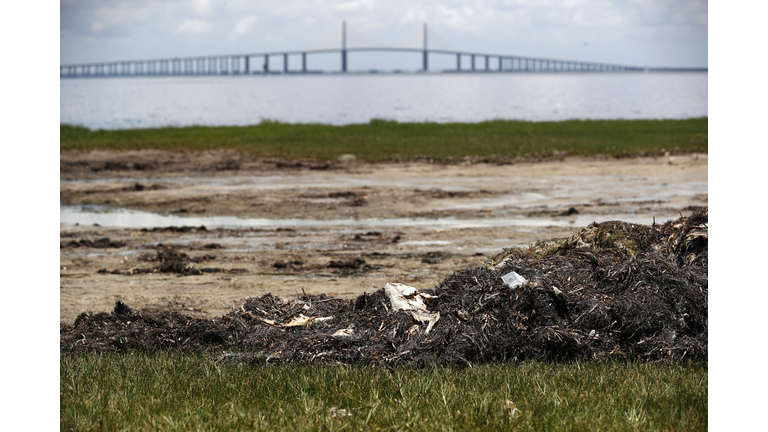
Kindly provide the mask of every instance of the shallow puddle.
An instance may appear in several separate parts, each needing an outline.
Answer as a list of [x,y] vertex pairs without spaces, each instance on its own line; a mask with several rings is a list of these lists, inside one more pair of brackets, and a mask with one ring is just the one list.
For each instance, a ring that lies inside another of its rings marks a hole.
[[[204,226],[208,228],[273,228],[326,227],[368,228],[377,227],[415,227],[443,229],[514,227],[585,227],[592,223],[613,220],[649,225],[654,222],[653,217],[627,214],[572,216],[553,218],[542,218],[518,217],[479,219],[431,218],[386,218],[318,220],[314,219],[285,219],[241,218],[230,216],[192,217],[183,217],[172,215],[165,215],[134,210],[116,209],[111,211],[95,206],[60,206],[60,225],[97,225],[103,227],[134,229],[179,226]],[[655,223],[663,223],[675,217],[655,217]]]

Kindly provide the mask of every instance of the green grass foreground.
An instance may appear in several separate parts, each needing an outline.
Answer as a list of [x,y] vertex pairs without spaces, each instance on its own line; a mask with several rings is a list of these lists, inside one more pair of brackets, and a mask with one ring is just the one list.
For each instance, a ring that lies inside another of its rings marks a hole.
[[707,430],[708,375],[706,362],[681,365],[634,362],[607,362],[567,364],[532,362],[485,365],[469,369],[436,366],[420,370],[403,368],[390,371],[360,366],[326,365],[216,365],[202,355],[172,353],[128,354],[60,354],[60,430],[224,430],[417,430],[538,430]]
[[429,155],[439,161],[449,158],[478,157],[488,160],[506,160],[534,155],[547,156],[557,152],[587,156],[601,154],[614,156],[663,154],[666,150],[675,153],[708,152],[708,117],[682,120],[612,120],[545,122],[491,121],[479,123],[398,123],[393,121],[373,120],[369,123],[340,126],[313,124],[289,124],[267,121],[255,126],[235,127],[171,127],[155,129],[105,130],[92,131],[86,128],[67,125],[60,125],[60,151],[104,149],[118,150],[139,149],[153,149],[197,151],[219,149],[232,149],[258,157],[311,158],[330,160],[347,153],[355,154],[358,159],[372,162],[406,160],[421,155]]

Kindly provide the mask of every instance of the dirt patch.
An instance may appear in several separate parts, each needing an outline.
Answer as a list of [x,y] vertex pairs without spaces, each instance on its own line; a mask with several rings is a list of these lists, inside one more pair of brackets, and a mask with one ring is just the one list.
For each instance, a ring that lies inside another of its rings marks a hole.
[[[540,242],[527,248],[509,249],[483,265],[456,272],[425,293],[435,297],[428,303],[429,311],[440,315],[431,329],[405,310],[395,312],[383,289],[348,300],[319,295],[305,295],[287,302],[271,295],[247,299],[238,310],[211,320],[193,318],[174,311],[137,311],[119,301],[111,313],[81,314],[72,325],[60,326],[60,349],[64,351],[102,351],[174,349],[196,350],[227,349],[239,354],[222,353],[220,361],[299,361],[304,362],[329,361],[424,365],[436,363],[470,365],[507,359],[591,360],[609,358],[637,358],[665,361],[708,358],[708,213],[703,211],[660,225],[648,226],[617,222],[595,223],[569,237]],[[524,285],[510,289],[501,278],[513,270],[528,280]]]

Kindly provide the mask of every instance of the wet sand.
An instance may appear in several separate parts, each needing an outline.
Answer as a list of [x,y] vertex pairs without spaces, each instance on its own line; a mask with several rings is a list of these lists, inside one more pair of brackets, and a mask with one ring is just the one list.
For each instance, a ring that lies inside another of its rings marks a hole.
[[[398,282],[429,289],[457,269],[476,266],[508,248],[571,234],[592,221],[619,220],[642,223],[663,222],[708,204],[708,157],[703,155],[619,159],[579,158],[499,165],[465,163],[453,165],[422,163],[378,164],[305,161],[298,163],[250,159],[228,152],[186,154],[146,151],[120,152],[61,153],[60,202],[69,219],[62,216],[60,243],[105,238],[125,244],[117,248],[62,247],[60,255],[60,320],[71,323],[79,313],[109,311],[119,299],[136,308],[173,309],[205,318],[220,315],[240,306],[246,298],[270,293],[288,299],[302,292],[352,297],[381,288],[387,282]],[[153,267],[158,247],[172,246],[200,261],[193,266],[226,270],[191,276],[161,273],[124,275],[108,273]],[[97,226],[83,214],[77,215],[82,208],[108,213]],[[146,222],[138,222],[137,214],[116,218],[124,209],[149,213]],[[156,226],[196,226],[189,230],[152,230]],[[340,268],[331,262],[356,263]],[[218,218],[236,215],[236,220]]]

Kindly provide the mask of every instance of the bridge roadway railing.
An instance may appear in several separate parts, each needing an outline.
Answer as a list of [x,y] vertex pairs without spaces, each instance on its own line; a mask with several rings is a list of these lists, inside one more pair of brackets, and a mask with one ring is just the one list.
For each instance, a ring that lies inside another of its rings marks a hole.
[[[65,65],[60,66],[60,78],[91,77],[183,76],[276,74],[329,73],[347,72],[347,54],[354,52],[399,52],[422,53],[422,67],[414,72],[429,72],[429,55],[441,55],[456,56],[456,68],[438,70],[443,73],[486,72],[511,72],[524,73],[557,72],[561,73],[598,72],[706,72],[707,68],[649,68],[601,63],[529,57],[431,49],[374,47],[368,48],[326,49],[295,51],[283,51],[233,55],[154,59]],[[307,65],[307,57],[311,54],[331,54],[338,52],[341,56],[341,69],[336,71],[310,70]],[[301,69],[289,69],[289,60],[290,56],[301,56]],[[282,71],[269,68],[270,58],[282,58]],[[264,59],[259,67],[255,62],[259,58]],[[357,73],[376,72],[380,71],[354,71]]]

